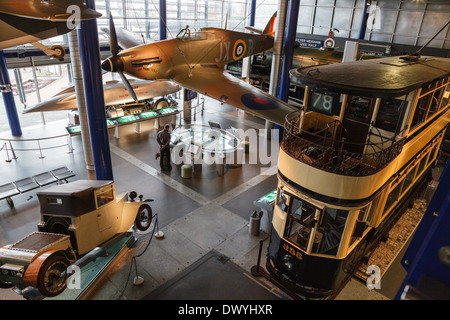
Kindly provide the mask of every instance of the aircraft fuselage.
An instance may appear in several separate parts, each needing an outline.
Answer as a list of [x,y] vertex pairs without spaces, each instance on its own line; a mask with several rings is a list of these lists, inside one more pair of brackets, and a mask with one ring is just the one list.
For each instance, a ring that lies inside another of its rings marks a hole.
[[265,35],[257,35],[212,28],[206,28],[195,34],[186,35],[182,37],[161,41],[132,48],[122,51],[120,55],[123,65],[123,72],[142,79],[153,80],[171,79],[177,74],[194,72],[197,65],[223,68],[224,65],[267,50],[273,48],[273,38]]

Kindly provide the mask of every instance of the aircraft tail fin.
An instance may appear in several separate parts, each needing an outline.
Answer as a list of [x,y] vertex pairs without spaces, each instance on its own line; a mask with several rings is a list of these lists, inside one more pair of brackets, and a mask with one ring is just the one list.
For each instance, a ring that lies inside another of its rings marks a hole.
[[264,30],[263,29],[263,34],[266,35],[274,35],[275,31],[277,12],[275,12],[267,24]]

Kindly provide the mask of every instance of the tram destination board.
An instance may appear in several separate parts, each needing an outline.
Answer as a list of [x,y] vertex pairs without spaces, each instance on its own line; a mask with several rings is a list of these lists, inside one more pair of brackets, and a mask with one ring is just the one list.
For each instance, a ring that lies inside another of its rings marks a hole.
[[[141,113],[126,115],[119,117],[114,118],[110,118],[106,120],[107,126],[109,128],[117,127],[117,126],[129,124],[152,119],[160,118],[166,116],[174,115],[179,113],[178,109],[172,107],[168,107],[168,108],[153,110],[146,111]],[[81,133],[81,129],[80,125],[70,126],[66,127],[66,129],[70,135],[76,135]]]
[[309,101],[308,105],[308,109],[315,111],[319,113],[325,114],[330,116],[338,114],[338,95],[335,93],[324,93],[310,90],[311,99],[307,100]]

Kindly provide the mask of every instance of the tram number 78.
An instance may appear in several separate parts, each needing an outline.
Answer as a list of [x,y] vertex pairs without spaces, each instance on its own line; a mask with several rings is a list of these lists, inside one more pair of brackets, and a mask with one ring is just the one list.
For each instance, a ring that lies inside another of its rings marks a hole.
[[302,256],[301,252],[297,251],[294,247],[290,246],[286,243],[283,243],[282,248],[283,246],[283,249],[293,256],[295,256],[297,259],[302,260]]
[[309,108],[316,112],[323,113],[328,115],[332,115],[333,113],[336,96],[332,95],[329,95],[316,92],[311,92],[311,97],[309,100]]

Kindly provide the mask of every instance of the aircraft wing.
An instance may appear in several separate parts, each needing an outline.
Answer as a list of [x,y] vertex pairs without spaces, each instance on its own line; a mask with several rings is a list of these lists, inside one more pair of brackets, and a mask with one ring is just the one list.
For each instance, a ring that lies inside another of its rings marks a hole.
[[[134,32],[128,30],[124,28],[116,28],[116,34],[118,41],[119,46],[123,49],[129,49],[129,48],[145,44],[138,34]],[[102,31],[110,37],[110,33],[109,28],[104,27],[100,29]]]
[[67,8],[71,5],[77,5],[80,9],[80,20],[86,20],[98,18],[101,14],[83,4],[83,0],[55,0],[51,1],[31,0],[16,0],[12,1],[0,0],[0,12],[21,17],[43,20],[48,20],[56,22],[59,21],[66,21],[74,13],[67,13]]
[[182,86],[243,110],[264,119],[279,125],[284,126],[286,115],[298,109],[296,109],[285,102],[269,94],[262,91],[251,85],[232,76],[225,70],[215,65],[208,66],[198,65],[194,67],[191,77],[181,71],[172,79]]
[[[171,81],[151,81],[136,79],[131,79],[130,82],[139,100],[141,101],[174,93],[180,91],[181,89],[178,84]],[[37,104],[30,108],[23,109],[23,113],[42,112],[68,110],[73,110],[78,108],[74,87],[69,87],[47,100]],[[104,92],[105,104],[106,106],[117,105],[134,102],[134,100],[129,94],[122,82],[118,81],[111,81],[104,84]]]

